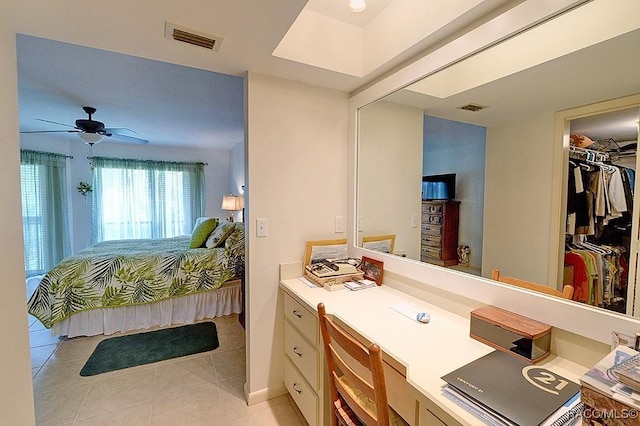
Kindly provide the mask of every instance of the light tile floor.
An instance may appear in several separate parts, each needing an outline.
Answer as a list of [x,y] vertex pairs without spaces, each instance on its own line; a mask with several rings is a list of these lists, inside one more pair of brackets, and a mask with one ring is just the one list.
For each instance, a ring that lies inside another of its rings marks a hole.
[[245,380],[245,334],[235,315],[213,319],[217,326],[220,347],[213,351],[88,377],[80,377],[79,372],[99,342],[108,337],[100,336],[65,339],[54,338],[35,318],[29,316],[36,421],[37,425],[65,426],[70,425],[225,425],[229,426],[250,425],[306,425],[304,419],[288,394],[259,404],[247,406],[242,393]]

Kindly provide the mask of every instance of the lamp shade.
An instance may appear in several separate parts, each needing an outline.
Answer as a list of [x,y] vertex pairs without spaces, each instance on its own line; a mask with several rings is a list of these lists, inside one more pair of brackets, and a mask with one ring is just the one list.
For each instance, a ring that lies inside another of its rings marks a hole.
[[228,211],[237,211],[242,210],[243,206],[243,200],[241,196],[234,195],[228,194],[230,195],[224,195],[223,197],[221,209]]
[[101,134],[95,133],[83,132],[79,132],[81,133],[78,133],[79,138],[88,144],[93,144],[101,142],[103,137]]

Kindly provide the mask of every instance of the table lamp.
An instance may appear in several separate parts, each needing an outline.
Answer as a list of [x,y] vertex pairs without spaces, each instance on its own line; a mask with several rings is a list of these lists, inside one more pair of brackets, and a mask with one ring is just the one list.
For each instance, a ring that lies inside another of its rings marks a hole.
[[232,222],[234,221],[233,212],[242,210],[243,206],[243,200],[241,196],[229,194],[223,196],[222,204],[221,209],[230,212],[229,215],[228,221]]

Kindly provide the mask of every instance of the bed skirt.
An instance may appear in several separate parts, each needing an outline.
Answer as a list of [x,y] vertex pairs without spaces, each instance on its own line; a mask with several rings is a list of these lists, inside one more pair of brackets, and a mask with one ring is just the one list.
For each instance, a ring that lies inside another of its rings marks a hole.
[[228,315],[242,312],[242,293],[240,280],[230,280],[217,289],[208,292],[174,298],[149,304],[123,307],[104,308],[80,312],[54,324],[52,328],[52,336],[63,336],[70,337],[100,335],[108,335],[119,332],[194,323],[203,319]]

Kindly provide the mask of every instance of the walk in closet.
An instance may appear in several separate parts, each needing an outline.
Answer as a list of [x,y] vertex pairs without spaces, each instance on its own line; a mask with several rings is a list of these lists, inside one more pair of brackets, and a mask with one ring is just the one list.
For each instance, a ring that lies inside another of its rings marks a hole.
[[564,259],[564,284],[572,284],[574,288],[574,300],[591,305],[622,313],[628,313],[627,301],[634,296],[627,290],[635,284],[630,281],[630,262],[632,251],[633,232],[637,233],[634,211],[639,109],[632,108],[578,119],[571,121],[568,174],[566,227]]

